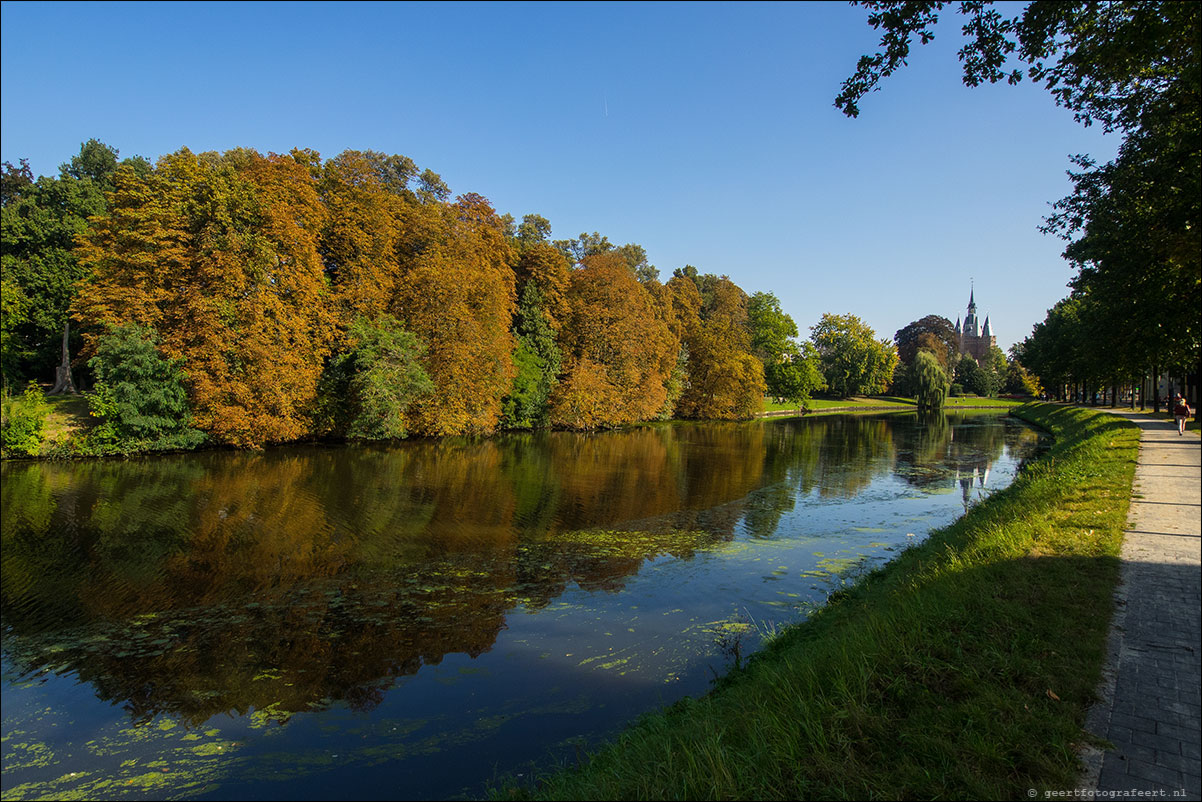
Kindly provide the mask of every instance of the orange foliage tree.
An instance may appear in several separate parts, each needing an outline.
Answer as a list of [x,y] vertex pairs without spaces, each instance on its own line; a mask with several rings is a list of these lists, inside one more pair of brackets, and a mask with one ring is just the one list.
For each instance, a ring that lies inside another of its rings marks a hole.
[[408,212],[415,221],[413,252],[402,260],[397,278],[393,313],[428,346],[421,361],[436,390],[416,401],[412,410],[414,431],[432,435],[492,432],[501,416],[501,400],[509,392],[515,372],[512,357],[515,345],[511,325],[515,302],[513,253],[500,218],[483,197],[469,193],[450,205],[429,202]]
[[319,189],[327,210],[327,217],[321,240],[321,252],[334,292],[340,327],[344,330],[358,318],[376,319],[390,308],[394,296],[398,265],[397,250],[402,233],[405,205],[413,199],[405,187],[416,169],[411,161],[398,156],[388,157],[372,152],[346,151],[320,166]]
[[[663,286],[640,246],[616,249],[598,234],[556,245],[546,241],[550,223],[529,214],[514,237],[511,218],[500,218],[485,198],[470,193],[449,204],[442,179],[403,156],[349,150],[325,162],[312,150],[265,156],[246,149],[197,156],[186,149],[161,158],[149,172],[125,165],[116,172],[108,214],[95,220],[78,245],[78,258],[91,273],[72,308],[76,319],[95,332],[104,324],[134,323],[158,331],[165,357],[182,360],[195,424],[217,441],[250,448],[332,430],[321,422],[334,386],[320,378],[351,347],[346,334],[353,322],[393,319],[416,338],[415,351],[433,389],[419,389],[404,413],[406,430],[429,435],[490,433],[507,414],[507,424],[596,429],[680,413],[689,417],[735,418],[752,416],[762,403],[763,373],[750,351],[745,294],[729,281],[687,268]],[[573,270],[564,249],[581,261]]]
[[751,352],[751,338],[747,323],[747,295],[725,276],[708,281],[710,294],[708,308],[702,308],[697,315],[690,314],[695,302],[684,283],[693,283],[688,276],[673,277],[669,284],[680,282],[676,288],[683,312],[682,339],[687,350],[687,384],[677,406],[677,412],[684,417],[710,419],[736,419],[752,417],[762,410],[766,388],[762,363]]
[[639,283],[620,254],[608,252],[588,255],[573,273],[567,296],[570,311],[559,334],[564,361],[564,376],[552,399],[552,423],[568,428],[591,429],[651,419],[660,414],[667,398],[665,385],[677,358],[677,344],[649,292]]
[[195,424],[218,441],[246,447],[297,439],[308,432],[308,418],[331,334],[327,286],[316,244],[324,216],[309,170],[294,159],[245,151],[199,157],[185,149],[160,159],[154,171],[143,178],[124,168],[117,174],[110,215],[95,221],[78,245],[78,257],[94,271],[73,305],[76,319],[91,324],[138,323],[158,330],[166,356],[183,360]]

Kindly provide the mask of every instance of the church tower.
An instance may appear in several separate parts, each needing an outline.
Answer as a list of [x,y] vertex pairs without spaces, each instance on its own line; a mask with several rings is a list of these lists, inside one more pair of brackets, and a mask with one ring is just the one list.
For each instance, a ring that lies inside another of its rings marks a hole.
[[990,322],[987,315],[982,326],[977,316],[977,307],[975,301],[975,290],[970,287],[970,298],[966,315],[962,325],[957,318],[956,331],[959,341],[959,354],[970,354],[978,363],[982,363],[988,359],[990,349],[996,345],[996,338],[992,333]]

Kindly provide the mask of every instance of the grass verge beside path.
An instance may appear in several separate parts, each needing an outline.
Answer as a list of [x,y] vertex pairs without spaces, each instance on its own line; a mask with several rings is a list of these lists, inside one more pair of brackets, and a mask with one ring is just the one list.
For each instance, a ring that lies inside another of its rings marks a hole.
[[[895,409],[900,410],[916,408],[916,401],[910,398],[886,396],[873,397],[855,397],[847,399],[811,399],[808,404],[812,414],[833,411],[871,411]],[[1018,406],[1020,402],[1008,399],[966,396],[945,399],[945,410],[954,410],[958,408],[995,408],[1004,409]],[[765,404],[765,414],[772,415],[798,412],[797,404],[769,402]]]
[[841,593],[807,621],[784,631],[741,670],[725,678],[712,693],[645,716],[579,767],[540,777],[536,788],[509,786],[494,792],[497,797],[564,799],[1015,799],[1075,787],[1084,716],[1099,682],[1138,445],[1138,430],[1128,422],[1100,411],[1031,403],[1015,413],[1057,435],[1052,451],[970,513]]

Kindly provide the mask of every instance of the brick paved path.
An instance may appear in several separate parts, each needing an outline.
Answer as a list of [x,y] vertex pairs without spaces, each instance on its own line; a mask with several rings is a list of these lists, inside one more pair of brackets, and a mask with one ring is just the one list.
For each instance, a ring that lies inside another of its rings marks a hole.
[[1200,656],[1202,636],[1202,444],[1195,433],[1178,434],[1174,423],[1124,411],[1117,412],[1141,427],[1141,445],[1130,512],[1122,550],[1122,574],[1101,701],[1089,712],[1085,728],[1115,745],[1114,749],[1086,757],[1086,785],[1108,798],[1152,798],[1160,790],[1166,799],[1202,800],[1202,709],[1200,705]]

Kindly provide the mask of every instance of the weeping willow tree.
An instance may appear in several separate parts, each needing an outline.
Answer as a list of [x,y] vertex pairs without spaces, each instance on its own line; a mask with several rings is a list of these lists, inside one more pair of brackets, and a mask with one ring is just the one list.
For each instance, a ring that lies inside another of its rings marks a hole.
[[947,375],[934,355],[926,351],[918,351],[912,367],[912,381],[919,410],[938,410],[943,408],[949,385]]

